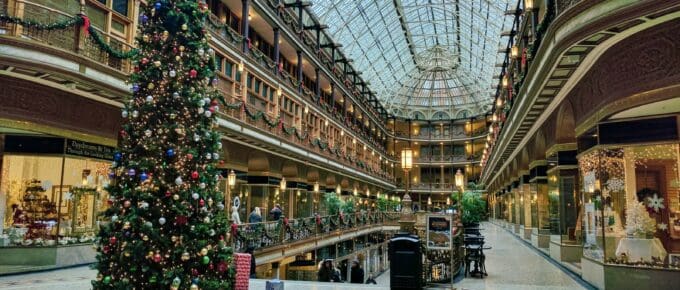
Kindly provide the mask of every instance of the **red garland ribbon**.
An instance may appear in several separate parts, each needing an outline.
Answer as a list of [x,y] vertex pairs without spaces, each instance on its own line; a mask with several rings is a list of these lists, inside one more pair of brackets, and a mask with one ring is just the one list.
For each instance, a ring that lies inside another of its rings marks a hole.
[[317,213],[316,218],[316,223],[317,225],[321,225],[321,219],[319,215]]
[[287,217],[284,217],[283,221],[284,225],[284,226],[288,227],[289,223],[289,221]]
[[283,121],[280,117],[279,122],[279,126],[278,124],[279,130],[283,130],[284,129],[283,122]]
[[252,49],[252,45],[251,40],[250,38],[247,38],[247,45],[248,49]]
[[83,14],[81,14],[81,19],[82,17],[83,21],[82,29],[85,35],[89,35],[89,28],[91,24],[89,17]]

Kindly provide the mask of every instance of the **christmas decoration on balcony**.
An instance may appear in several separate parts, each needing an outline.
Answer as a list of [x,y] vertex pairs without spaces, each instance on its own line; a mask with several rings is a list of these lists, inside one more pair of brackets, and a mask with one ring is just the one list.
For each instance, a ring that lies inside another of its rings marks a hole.
[[[130,54],[137,68],[130,78],[133,88],[133,96],[124,103],[124,112],[138,112],[137,117],[129,116],[124,120],[119,146],[112,169],[114,182],[108,189],[112,203],[103,215],[111,221],[101,227],[97,244],[97,278],[92,283],[94,289],[232,289],[234,284],[231,248],[223,236],[229,229],[229,223],[224,211],[224,195],[216,188],[220,177],[216,169],[221,144],[220,137],[214,130],[216,126],[215,115],[217,100],[222,98],[213,86],[215,67],[214,54],[209,52],[207,32],[202,28],[207,16],[206,3],[186,0],[160,0],[143,8],[142,15],[147,17],[139,27],[139,53]],[[87,29],[94,35],[92,25]],[[174,77],[169,76],[169,71],[174,71]]]

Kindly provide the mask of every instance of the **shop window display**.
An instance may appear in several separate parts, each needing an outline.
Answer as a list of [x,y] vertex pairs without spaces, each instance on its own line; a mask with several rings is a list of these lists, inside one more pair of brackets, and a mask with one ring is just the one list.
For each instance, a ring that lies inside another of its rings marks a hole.
[[4,197],[1,205],[4,210],[2,246],[50,246],[92,242],[98,226],[97,214],[106,209],[108,197],[105,188],[108,184],[109,162],[83,158],[56,156],[15,155],[7,154],[3,157],[0,191]]
[[584,206],[583,211],[579,214],[585,237],[584,255],[613,264],[622,264],[639,266],[680,268],[680,205],[680,188],[678,170],[680,151],[678,144],[665,144],[661,145],[645,145],[618,147],[598,148],[579,157],[580,173],[583,179],[582,186]]

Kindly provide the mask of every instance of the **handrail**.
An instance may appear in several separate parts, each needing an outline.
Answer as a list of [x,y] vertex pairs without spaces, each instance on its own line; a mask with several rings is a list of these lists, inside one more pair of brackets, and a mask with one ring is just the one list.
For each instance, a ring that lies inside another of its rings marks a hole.
[[231,233],[231,241],[235,251],[243,251],[248,247],[252,247],[258,249],[273,247],[333,233],[355,230],[367,226],[385,224],[396,224],[401,213],[395,212],[357,212],[355,213],[324,216],[317,215],[310,217],[291,219],[283,217],[277,221],[272,221],[256,223],[232,224]]

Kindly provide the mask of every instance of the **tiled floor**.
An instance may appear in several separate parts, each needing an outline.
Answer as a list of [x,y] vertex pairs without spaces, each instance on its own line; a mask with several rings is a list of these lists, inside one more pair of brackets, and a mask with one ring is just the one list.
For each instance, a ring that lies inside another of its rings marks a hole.
[[[540,255],[534,250],[503,229],[488,223],[483,225],[487,245],[493,248],[484,252],[488,258],[486,263],[489,274],[485,279],[475,278],[466,278],[453,285],[454,289],[488,290],[509,290],[520,289],[524,290],[541,289],[555,290],[560,289],[588,289]],[[90,289],[90,280],[95,277],[95,272],[86,267],[73,268],[29,274],[0,277],[0,289],[7,290],[27,289],[46,290],[71,290]],[[288,281],[284,281],[286,289],[305,290],[329,290],[350,289],[354,290],[385,289],[389,287],[389,271],[376,278],[378,285],[366,285]],[[264,289],[266,280],[251,280],[251,289]]]

